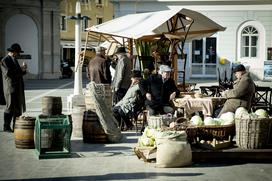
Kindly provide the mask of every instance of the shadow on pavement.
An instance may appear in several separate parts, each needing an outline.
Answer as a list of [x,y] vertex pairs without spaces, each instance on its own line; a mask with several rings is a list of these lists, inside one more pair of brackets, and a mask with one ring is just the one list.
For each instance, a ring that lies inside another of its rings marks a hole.
[[133,173],[115,173],[102,175],[98,176],[99,175],[88,176],[84,176],[66,177],[50,178],[22,179],[17,179],[19,180],[38,181],[48,181],[46,180],[55,181],[65,181],[92,180],[121,180],[140,179],[154,179],[161,176],[168,177],[168,179],[172,177],[172,179],[176,179],[180,177],[184,177],[199,176],[203,175],[203,173],[168,173],[144,172],[137,172]]

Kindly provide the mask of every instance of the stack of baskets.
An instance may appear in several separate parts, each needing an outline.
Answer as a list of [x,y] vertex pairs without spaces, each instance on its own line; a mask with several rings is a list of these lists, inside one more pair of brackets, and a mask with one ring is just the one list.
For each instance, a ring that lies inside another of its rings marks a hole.
[[236,143],[240,148],[247,149],[257,149],[264,148],[268,147],[272,145],[272,117],[268,118],[249,118],[237,119],[235,120],[236,128]]

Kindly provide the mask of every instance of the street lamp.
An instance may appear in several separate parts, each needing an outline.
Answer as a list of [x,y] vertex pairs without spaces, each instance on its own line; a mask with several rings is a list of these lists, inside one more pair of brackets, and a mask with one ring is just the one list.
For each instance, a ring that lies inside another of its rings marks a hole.
[[81,1],[77,0],[76,5],[76,15],[74,16],[69,17],[69,19],[74,20],[75,20],[75,66],[74,85],[74,93],[67,97],[68,110],[69,109],[70,110],[76,105],[84,105],[84,98],[82,90],[82,65],[80,62],[80,55],[79,57],[81,50],[81,21],[85,19],[90,19],[89,17],[85,16],[81,16],[81,9],[80,2]]

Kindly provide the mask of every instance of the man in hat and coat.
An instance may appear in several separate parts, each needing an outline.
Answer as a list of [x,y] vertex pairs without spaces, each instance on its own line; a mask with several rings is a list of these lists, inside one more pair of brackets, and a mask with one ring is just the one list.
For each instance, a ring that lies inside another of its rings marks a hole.
[[140,89],[141,87],[142,94],[146,96],[145,104],[149,112],[149,115],[151,115],[173,113],[174,110],[171,105],[170,102],[172,100],[176,97],[179,96],[179,91],[176,86],[175,81],[170,77],[172,69],[167,65],[161,65],[159,69],[159,73],[157,74],[152,75],[146,80],[141,82]]
[[13,122],[13,130],[15,125],[16,117],[20,116],[26,109],[25,103],[24,84],[23,77],[26,73],[27,67],[27,65],[20,66],[16,58],[23,52],[19,44],[16,43],[11,45],[11,47],[7,49],[8,53],[2,60],[1,68],[2,72],[3,83],[4,95],[6,102],[6,106],[4,112],[4,122],[3,131],[8,132],[13,132],[13,131],[10,126],[12,120]]
[[[123,98],[114,106],[113,110],[113,114],[119,123],[119,128],[120,126],[122,130],[132,129],[133,125],[130,120],[131,117],[138,111],[142,108],[143,104],[143,97],[142,97],[140,89],[139,84],[142,78],[141,73],[141,71],[137,70],[133,70],[131,76],[131,83],[130,87]],[[126,125],[122,125],[122,120],[125,124]]]
[[111,75],[109,66],[110,66],[107,62],[105,55],[106,48],[99,46],[95,48],[96,54],[96,56],[92,59],[90,61],[88,65],[88,77],[90,81],[93,81],[98,84],[110,84],[111,82]]
[[117,64],[115,69],[115,73],[113,81],[112,86],[114,90],[113,101],[114,99],[114,104],[118,103],[124,96],[130,86],[131,82],[130,77],[131,77],[132,63],[130,59],[127,55],[126,52],[125,47],[118,47],[116,53],[115,53],[117,57]]
[[218,116],[219,117],[224,113],[228,112],[232,112],[234,113],[238,107],[243,107],[249,110],[250,110],[252,101],[254,97],[255,90],[255,86],[254,82],[251,77],[249,72],[247,72],[244,66],[245,65],[239,64],[233,69],[233,73],[234,73],[237,80],[235,80],[233,85],[233,89],[228,90],[223,92],[223,97],[227,98],[227,100],[224,105]]

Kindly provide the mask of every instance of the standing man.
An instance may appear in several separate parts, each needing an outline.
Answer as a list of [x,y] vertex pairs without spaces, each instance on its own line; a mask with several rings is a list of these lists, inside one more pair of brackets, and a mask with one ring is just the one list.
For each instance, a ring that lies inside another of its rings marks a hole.
[[126,53],[125,47],[118,47],[118,48],[115,54],[116,54],[118,60],[115,70],[115,75],[113,81],[112,87],[114,88],[114,93],[113,98],[114,104],[118,103],[124,96],[130,86],[131,82],[130,77],[131,79],[131,75],[132,65],[131,59],[129,59]]
[[223,97],[227,98],[227,100],[224,105],[218,116],[219,117],[224,113],[229,112],[233,112],[233,114],[238,107],[243,107],[249,110],[250,110],[253,97],[254,97],[255,90],[255,86],[254,82],[251,77],[249,72],[247,72],[244,66],[245,65],[239,64],[233,69],[233,73],[234,73],[237,79],[234,83],[233,88],[224,92],[223,93]]
[[25,75],[26,74],[27,66],[24,62],[22,66],[20,66],[16,58],[23,52],[19,44],[16,43],[11,45],[11,47],[7,49],[8,53],[8,55],[3,58],[2,61],[1,68],[2,72],[3,84],[4,94],[6,102],[6,107],[4,113],[4,125],[3,130],[7,132],[13,132],[13,131],[10,126],[12,119],[13,121],[13,130],[15,125],[16,117],[20,116],[26,110],[25,101],[24,86],[23,75]]
[[111,76],[109,66],[110,66],[107,62],[105,54],[106,49],[103,47],[98,46],[95,50],[96,52],[96,56],[92,59],[90,61],[88,65],[88,77],[90,81],[94,81],[97,84],[110,84],[111,82]]
[[175,81],[170,77],[172,69],[167,65],[161,65],[159,70],[159,74],[155,74],[150,76],[147,80],[141,82],[140,86],[142,94],[146,96],[146,99],[145,104],[149,112],[149,115],[164,114],[169,113],[173,113],[174,109],[171,107],[170,102],[172,100],[176,97],[179,96],[179,91],[176,86]]

